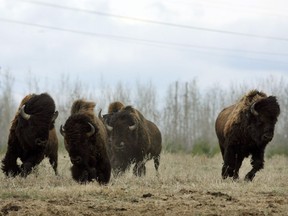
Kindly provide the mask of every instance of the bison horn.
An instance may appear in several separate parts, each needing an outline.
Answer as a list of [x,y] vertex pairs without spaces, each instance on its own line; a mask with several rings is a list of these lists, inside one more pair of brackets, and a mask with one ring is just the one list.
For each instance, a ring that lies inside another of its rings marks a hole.
[[129,129],[132,131],[136,129],[136,124],[129,126]]
[[63,127],[62,126],[61,124],[60,128],[60,132],[62,136],[65,136],[65,131]]
[[98,118],[103,121],[104,120],[101,113],[102,111],[102,110],[101,108],[98,114]]
[[113,129],[113,127],[108,125],[109,124],[105,124],[106,127],[108,131],[112,131]]
[[87,133],[88,138],[89,137],[92,136],[95,132],[96,131],[94,126],[89,122],[87,123],[90,125],[91,129],[91,131]]
[[57,118],[59,113],[58,111],[55,111],[52,117],[52,120],[50,121],[54,122]]
[[24,111],[25,105],[23,105],[20,109],[20,114],[25,120],[29,120],[31,116],[32,115],[30,115],[24,112],[26,111]]
[[250,110],[253,115],[257,116],[259,113],[255,110],[255,106],[256,102],[252,104]]

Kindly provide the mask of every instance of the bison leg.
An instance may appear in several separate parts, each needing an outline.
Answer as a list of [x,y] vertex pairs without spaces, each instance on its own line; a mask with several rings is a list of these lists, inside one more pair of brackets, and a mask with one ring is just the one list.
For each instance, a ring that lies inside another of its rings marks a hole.
[[97,167],[96,178],[96,179],[99,183],[100,184],[107,184],[109,182],[111,174],[111,165],[108,157],[107,155],[107,159],[103,158],[97,163],[101,166]]
[[8,150],[3,160],[2,161],[2,166],[1,168],[5,175],[7,176],[11,176],[15,177],[16,175],[20,174],[21,171],[19,166],[17,164],[17,156],[8,149]]
[[21,176],[24,177],[25,177],[32,172],[33,168],[39,164],[44,158],[44,154],[45,153],[41,152],[34,151],[29,153],[29,156],[26,157],[25,160],[21,161],[24,163],[21,166]]
[[31,173],[33,168],[33,167],[32,163],[28,162],[24,162],[21,166],[21,176],[23,177],[27,177],[27,175]]
[[224,163],[222,169],[222,178],[225,179],[229,176],[229,177],[233,177],[235,172],[236,158],[237,158],[235,152],[235,146],[233,146],[229,145],[226,149],[225,151],[224,158]]
[[264,165],[264,150],[261,150],[261,151],[257,153],[253,153],[252,156],[251,161],[252,169],[246,174],[245,179],[247,181],[252,181],[255,176],[256,172],[257,172],[262,169],[263,169]]
[[154,165],[157,172],[158,174],[158,170],[160,163],[160,155],[157,156],[156,155],[153,159],[154,161]]
[[244,157],[238,154],[235,155],[235,161],[236,159],[235,164],[235,168],[233,176],[234,181],[235,180],[239,179],[239,170],[242,164]]
[[89,176],[88,171],[83,168],[85,167],[81,167],[73,165],[71,168],[72,178],[79,183],[86,183],[88,180]]
[[145,162],[143,161],[139,161],[141,162],[136,162],[136,163],[133,169],[133,174],[137,176],[142,176],[146,175],[146,171]]
[[58,175],[57,166],[58,168],[58,156],[57,152],[48,156],[49,158],[49,162],[51,165],[55,173],[55,175]]
[[21,154],[22,151],[17,138],[14,131],[11,131],[10,135],[9,135],[7,152],[6,153],[4,158],[2,161],[2,166],[1,168],[5,175],[7,176],[11,176],[15,177],[16,175],[20,174],[21,171],[19,166],[17,164],[17,159]]
[[124,172],[130,168],[131,164],[128,160],[124,161],[119,161],[115,159],[113,160],[111,160],[111,162],[113,174],[116,177],[121,176]]

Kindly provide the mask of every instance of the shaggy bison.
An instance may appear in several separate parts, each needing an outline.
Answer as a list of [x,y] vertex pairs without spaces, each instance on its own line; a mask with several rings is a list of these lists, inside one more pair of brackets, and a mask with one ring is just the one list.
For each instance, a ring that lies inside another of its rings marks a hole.
[[[42,161],[47,156],[51,165],[57,175],[58,147],[58,140],[54,126],[54,122],[58,115],[58,111],[55,111],[55,104],[51,96],[46,93],[39,94],[41,95],[33,94],[27,95],[22,101],[11,126],[8,141],[7,153],[2,161],[2,169],[6,176],[13,176],[20,175],[24,177],[31,173],[32,169]],[[23,164],[20,167],[17,163],[19,157]]]
[[222,175],[223,179],[227,178],[228,176],[238,180],[239,176],[239,170],[244,158],[252,154],[251,161],[252,169],[245,175],[245,180],[252,181],[257,171],[258,171],[264,167],[264,151],[266,146],[272,139],[274,135],[274,128],[280,113],[280,108],[275,96],[268,96],[264,93],[256,90],[252,90],[245,95],[239,102],[226,108],[221,111],[216,120],[215,128],[224,162],[222,169]]
[[69,154],[72,165],[71,170],[73,179],[80,183],[85,183],[89,181],[96,180],[101,184],[105,184],[109,182],[111,173],[111,167],[106,147],[108,139],[105,127],[101,120],[94,115],[94,111],[95,103],[82,100],[78,100],[73,103],[70,116],[63,127],[61,125],[60,131],[64,138],[65,147]]
[[118,112],[114,112],[107,123],[106,127],[110,134],[111,142],[111,160],[113,171],[116,175],[120,174],[124,172],[129,168],[131,164],[136,163],[133,169],[133,173],[138,176],[145,175],[146,171],[145,164],[147,160],[152,159],[154,160],[154,164],[157,172],[159,165],[160,159],[160,155],[162,147],[161,143],[162,141],[161,134],[157,126],[152,122],[144,118],[144,116],[137,110],[130,106],[126,106],[121,108]]

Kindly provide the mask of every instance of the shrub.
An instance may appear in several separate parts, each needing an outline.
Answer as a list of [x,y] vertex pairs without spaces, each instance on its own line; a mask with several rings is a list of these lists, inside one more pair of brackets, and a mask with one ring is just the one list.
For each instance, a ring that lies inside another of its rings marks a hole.
[[216,145],[211,145],[208,140],[202,139],[198,139],[194,144],[191,151],[192,155],[205,155],[209,157],[213,157],[216,154],[220,152],[220,150],[218,146]]

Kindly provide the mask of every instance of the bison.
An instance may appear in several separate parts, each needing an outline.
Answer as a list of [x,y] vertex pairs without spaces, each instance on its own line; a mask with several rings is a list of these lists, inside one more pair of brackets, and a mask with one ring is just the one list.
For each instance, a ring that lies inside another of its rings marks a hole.
[[264,153],[266,145],[271,141],[274,135],[274,130],[277,119],[280,113],[280,107],[275,96],[268,96],[264,93],[256,90],[252,90],[242,97],[240,101],[222,110],[216,119],[215,128],[224,162],[222,169],[222,178],[233,177],[233,179],[239,179],[239,170],[245,157],[251,155],[251,161],[252,169],[246,174],[245,179],[247,181],[252,181],[256,173],[257,172],[264,167]]
[[[55,111],[55,103],[51,96],[46,93],[41,94],[30,94],[23,98],[11,126],[8,141],[7,151],[3,160],[2,161],[2,170],[6,176],[15,176],[19,175],[25,177],[31,173],[32,169],[42,161],[47,156],[51,165],[57,175],[58,153],[58,141],[54,125],[55,120],[58,115],[58,111]],[[16,163],[18,158],[21,160],[22,164],[20,166]]]
[[94,111],[95,103],[79,99],[74,102],[71,109],[71,114],[65,123],[65,125],[60,127],[60,133],[63,134],[65,147],[69,155],[72,165],[71,170],[73,179],[80,183],[84,183],[95,180],[101,184],[106,184],[109,182],[111,173],[111,167],[109,158],[107,152],[107,144],[108,140],[106,128],[102,121],[94,115]]
[[155,168],[158,174],[158,169],[160,161],[160,155],[162,147],[161,141],[162,143],[161,133],[156,125],[152,122],[144,118],[142,114],[131,106],[127,106],[121,108],[118,112],[114,112],[109,121],[107,122],[106,127],[110,134],[111,142],[111,159],[112,167],[113,171],[116,176],[125,172],[129,168],[131,164],[135,163],[133,170],[134,175],[141,176],[146,174],[146,169],[145,164],[147,160],[153,159],[154,161]]

